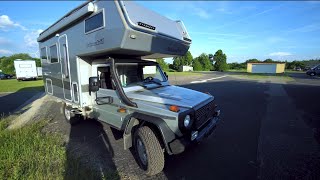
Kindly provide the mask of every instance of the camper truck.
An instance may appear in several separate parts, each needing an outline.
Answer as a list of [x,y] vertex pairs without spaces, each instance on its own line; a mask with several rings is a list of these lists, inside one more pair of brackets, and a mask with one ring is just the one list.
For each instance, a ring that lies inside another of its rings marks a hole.
[[113,128],[123,133],[124,149],[133,148],[139,165],[149,175],[153,175],[162,171],[165,163],[164,154],[180,154],[190,145],[198,143],[211,134],[218,123],[220,111],[215,103],[213,95],[171,85],[166,74],[155,61],[145,60],[160,58],[182,56],[187,52],[191,44],[191,39],[182,21],[174,21],[160,15],[132,1],[96,1],[88,1],[67,14],[40,34],[38,38],[43,73],[43,77],[46,93],[58,98],[64,102],[63,110],[66,120],[72,124],[76,124],[80,120],[95,119],[108,124]]
[[14,64],[16,76],[16,78],[18,81],[23,80],[36,80],[37,76],[37,69],[36,65],[35,60],[26,60],[16,59],[18,60],[14,60]]

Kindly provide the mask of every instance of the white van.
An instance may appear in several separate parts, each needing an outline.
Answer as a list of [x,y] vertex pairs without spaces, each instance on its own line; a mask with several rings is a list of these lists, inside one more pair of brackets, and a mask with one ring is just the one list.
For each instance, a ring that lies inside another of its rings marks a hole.
[[14,61],[14,65],[16,74],[16,79],[19,80],[26,80],[31,79],[36,80],[37,76],[37,71],[36,64],[34,60],[22,60],[18,59]]

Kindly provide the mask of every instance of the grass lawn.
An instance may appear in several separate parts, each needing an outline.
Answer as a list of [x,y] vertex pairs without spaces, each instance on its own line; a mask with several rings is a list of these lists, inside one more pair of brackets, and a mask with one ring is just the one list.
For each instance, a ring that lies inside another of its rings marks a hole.
[[83,165],[77,159],[67,158],[67,152],[61,135],[59,134],[46,133],[41,131],[44,126],[49,122],[47,121],[43,121],[28,125],[18,129],[10,130],[6,129],[12,119],[12,115],[4,119],[0,119],[0,179],[119,179],[117,172],[100,172],[94,171]]
[[44,89],[43,84],[43,80],[41,79],[34,81],[18,81],[15,79],[7,79],[3,80],[0,80],[0,92],[15,92],[21,90],[36,91],[40,91]]
[[201,73],[197,72],[166,72],[168,76],[194,76],[201,75]]
[[306,73],[306,71],[299,71],[289,70],[285,70],[286,73]]
[[247,69],[230,69],[228,70],[226,71],[228,72],[247,72]]
[[277,79],[287,81],[293,81],[295,80],[286,74],[287,73],[281,74],[272,74],[256,73],[242,73],[244,74],[234,75],[233,76],[242,78],[256,80],[273,79]]

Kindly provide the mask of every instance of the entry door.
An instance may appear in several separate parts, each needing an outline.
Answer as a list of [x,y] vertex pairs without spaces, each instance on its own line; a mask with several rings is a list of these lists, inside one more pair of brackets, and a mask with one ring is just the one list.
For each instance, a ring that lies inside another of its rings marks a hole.
[[[119,129],[120,129],[123,123],[122,123],[127,114],[126,112],[124,113],[118,112],[119,108],[123,106],[116,92],[115,87],[114,88],[111,81],[110,72],[110,67],[107,63],[102,65],[97,65],[93,66],[94,70],[91,72],[93,72],[92,76],[97,76],[99,80],[100,84],[100,86],[99,90],[95,93],[96,97],[93,108],[94,108],[95,112],[97,112],[96,115],[98,119],[107,123]],[[110,98],[112,98],[112,102],[107,103]]]
[[63,35],[59,37],[59,45],[60,59],[61,67],[62,81],[64,98],[67,100],[72,101],[72,93],[71,82],[70,67],[69,56],[68,45],[67,36],[65,35]]

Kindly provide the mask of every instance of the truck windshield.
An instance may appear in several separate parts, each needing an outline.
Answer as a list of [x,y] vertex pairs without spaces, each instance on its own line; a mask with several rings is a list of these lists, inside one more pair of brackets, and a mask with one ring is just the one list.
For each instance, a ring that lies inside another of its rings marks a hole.
[[118,64],[117,66],[117,70],[122,87],[125,87],[139,85],[144,84],[142,85],[149,84],[155,84],[162,85],[162,82],[166,81],[166,78],[165,78],[161,69],[158,65],[150,65],[130,64]]

